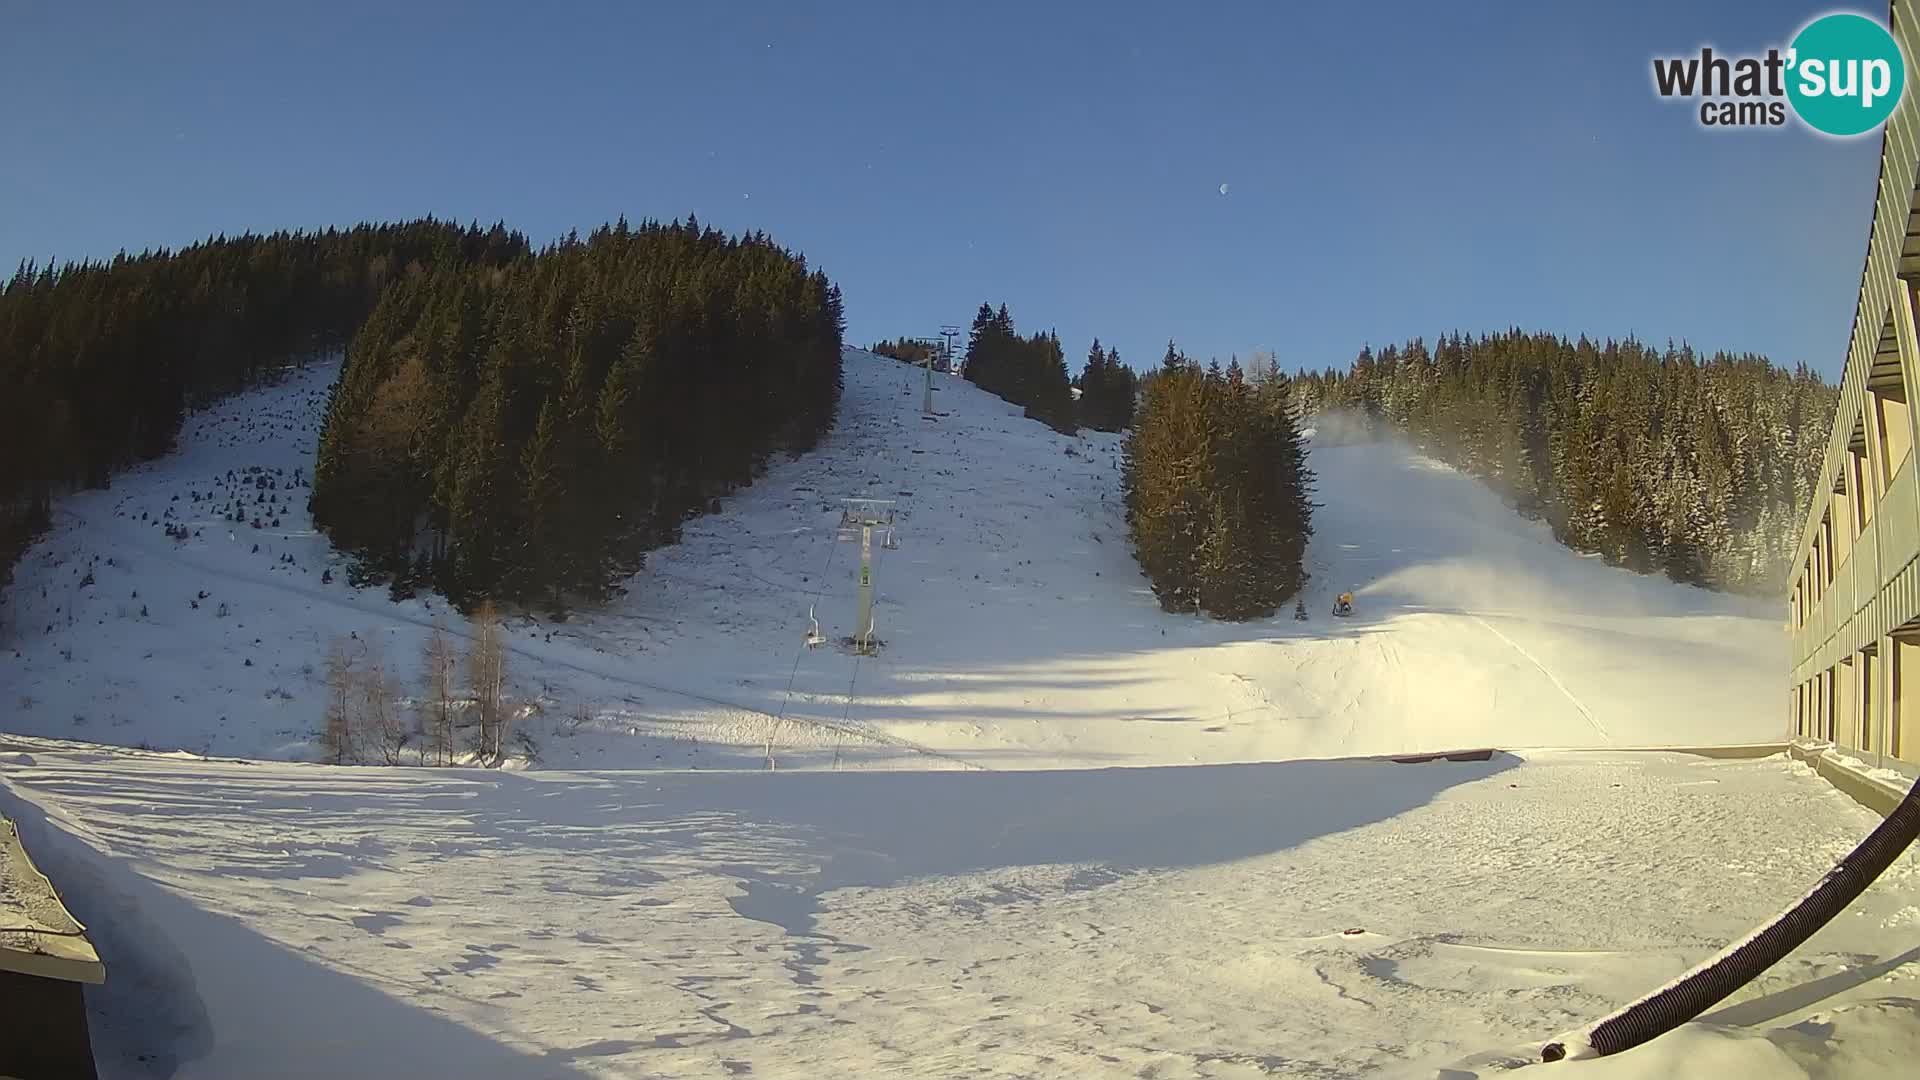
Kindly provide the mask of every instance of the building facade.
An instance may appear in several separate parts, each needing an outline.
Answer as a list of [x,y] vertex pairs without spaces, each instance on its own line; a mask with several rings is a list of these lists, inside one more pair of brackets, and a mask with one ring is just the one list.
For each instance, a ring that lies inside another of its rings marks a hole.
[[[1915,88],[1910,86],[1884,128],[1878,190],[1857,310],[1829,444],[1789,581],[1788,626],[1791,637],[1790,732],[1799,740],[1831,742],[1854,756],[1912,775],[1920,759],[1920,549],[1920,481],[1916,481],[1914,400],[1920,392],[1920,338],[1916,331],[1916,291],[1920,289],[1920,142]],[[1899,0],[1891,5],[1890,28],[1909,58],[1920,57],[1920,0]]]

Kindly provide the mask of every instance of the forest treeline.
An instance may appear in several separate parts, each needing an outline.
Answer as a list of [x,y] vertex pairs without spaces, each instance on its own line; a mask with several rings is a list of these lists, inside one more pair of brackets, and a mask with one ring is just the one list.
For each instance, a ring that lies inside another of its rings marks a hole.
[[1781,591],[1821,464],[1838,392],[1803,366],[1789,372],[1756,355],[1699,354],[1685,345],[1657,349],[1632,339],[1599,342],[1515,330],[1496,335],[1441,337],[1430,350],[1422,339],[1362,352],[1349,369],[1306,374],[1294,382],[1302,411],[1348,408],[1374,423],[1400,430],[1438,459],[1492,483],[1524,514],[1547,521],[1561,542],[1639,571],[1664,573],[1675,581],[1730,591],[1775,594]]
[[1078,430],[1075,403],[1064,354],[1057,334],[1047,330],[1025,337],[1019,336],[1004,302],[997,311],[983,302],[972,323],[962,372],[965,379],[1013,404],[1023,406],[1026,415],[1070,436]]
[[252,384],[269,370],[344,347],[390,284],[443,265],[496,266],[527,256],[526,238],[499,225],[463,227],[431,219],[321,231],[219,236],[188,247],[63,265],[23,263],[0,292],[0,486],[0,586],[25,546],[48,522],[53,496],[75,489],[106,486],[117,471],[170,451],[187,410]]
[[1304,553],[1312,531],[1312,477],[1298,430],[1290,380],[1268,365],[1249,377],[1235,360],[1224,370],[1215,362],[1203,371],[1170,343],[1162,366],[1142,379],[1138,408],[1124,446],[1123,489],[1132,550],[1162,607],[1170,611],[1196,611],[1235,620],[1271,615],[1305,586]]
[[912,339],[903,336],[892,340],[877,342],[866,350],[877,355],[889,357],[916,366],[924,365],[931,359],[938,370],[943,348],[922,340]]
[[1075,377],[1072,386],[1079,391],[1077,414],[1082,425],[1105,432],[1119,432],[1131,426],[1139,390],[1139,379],[1134,370],[1122,361],[1117,350],[1111,347],[1103,349],[1096,337],[1092,342],[1081,374]]
[[680,523],[753,479],[772,453],[809,450],[831,426],[841,387],[842,302],[836,285],[760,233],[731,238],[694,222],[630,226],[623,220],[502,266],[442,265],[389,288],[355,337],[326,415],[314,476],[314,522],[357,558],[364,578],[391,582],[397,594],[430,585],[464,606],[487,597],[563,611],[571,604],[601,600],[640,567],[644,551],[677,538]]
[[[1122,361],[1116,349],[1102,347],[1095,337],[1081,373],[1072,377],[1065,394],[1070,405],[1062,406],[1057,380],[1067,370],[1057,337],[1049,333],[1022,339],[1015,334],[1005,304],[997,311],[983,303],[971,327],[967,357],[985,358],[984,385],[980,371],[966,376],[1006,400],[1026,407],[1026,414],[1068,434],[1075,429],[1065,418],[1070,415],[1073,424],[1116,433],[1130,425],[1138,389],[1138,375]],[[903,337],[874,343],[868,351],[918,366],[931,361],[941,371],[941,347],[925,340]]]

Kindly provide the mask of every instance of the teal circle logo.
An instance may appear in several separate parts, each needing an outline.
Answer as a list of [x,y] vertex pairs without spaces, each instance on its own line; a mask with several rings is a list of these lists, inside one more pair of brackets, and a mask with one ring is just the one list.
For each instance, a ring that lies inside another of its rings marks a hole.
[[1882,125],[1902,98],[1905,82],[1905,62],[1900,48],[1886,28],[1863,15],[1838,12],[1818,18],[1802,29],[1792,42],[1788,55],[1788,98],[1799,117],[1811,127],[1827,135],[1846,137],[1865,133]]

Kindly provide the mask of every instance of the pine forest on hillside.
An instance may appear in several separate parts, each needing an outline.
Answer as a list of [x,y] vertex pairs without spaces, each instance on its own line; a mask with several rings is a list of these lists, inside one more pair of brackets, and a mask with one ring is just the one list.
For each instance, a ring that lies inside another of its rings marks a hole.
[[[1066,370],[1056,335],[1046,334],[1023,340],[1012,334],[1011,319],[1004,306],[997,312],[984,304],[973,323],[968,356],[985,357],[987,384],[982,385],[1008,401],[1028,407],[1027,414],[1069,434],[1075,428],[1064,421],[1057,376]],[[1121,360],[1117,349],[1105,348],[1094,338],[1081,373],[1072,378],[1066,398],[1073,401],[1073,391],[1079,392],[1071,411],[1074,425],[1114,433],[1130,425],[1138,389],[1137,374]],[[942,370],[941,348],[927,341],[903,337],[874,343],[867,351],[917,366],[932,362],[937,370]],[[968,376],[978,384],[977,374]]]
[[940,349],[925,341],[912,339],[903,336],[893,340],[877,342],[866,350],[877,355],[889,357],[916,366],[927,364],[931,360],[938,369]]
[[1139,387],[1138,375],[1121,360],[1116,348],[1103,349],[1096,337],[1091,344],[1083,372],[1074,379],[1074,387],[1079,390],[1078,413],[1080,423],[1096,430],[1116,433],[1131,426]]
[[0,499],[0,586],[25,547],[48,523],[53,497],[66,491],[107,486],[117,471],[169,452],[187,410],[249,385],[274,369],[342,348],[392,283],[447,265],[494,267],[527,255],[526,238],[501,226],[465,228],[428,219],[398,224],[214,238],[177,251],[162,250],[97,262],[21,266],[0,292]]
[[1494,336],[1441,338],[1430,352],[1422,339],[1361,353],[1349,370],[1306,374],[1294,382],[1301,411],[1352,409],[1368,421],[1400,429],[1437,458],[1492,483],[1525,515],[1545,519],[1563,543],[1641,572],[1663,572],[1677,582],[1773,596],[1781,592],[1816,481],[1838,392],[1802,366],[1791,373],[1753,355],[1700,355],[1685,346],[1657,350],[1631,339],[1601,343],[1516,330]]
[[1311,533],[1311,475],[1296,424],[1289,379],[1270,372],[1250,382],[1236,361],[1223,371],[1216,362],[1204,372],[1169,344],[1163,367],[1144,378],[1140,402],[1126,441],[1123,480],[1127,520],[1134,553],[1162,607],[1170,611],[1198,611],[1231,621],[1270,615],[1305,586],[1304,554]]
[[1025,338],[1018,335],[1005,303],[997,311],[983,302],[971,325],[963,372],[964,378],[981,388],[1025,409],[1025,414],[1067,435],[1077,431],[1074,401],[1064,354],[1057,334],[1042,331]]
[[[612,225],[534,253],[521,233],[433,221],[229,237],[102,262],[20,267],[0,293],[0,585],[63,491],[108,485],[117,471],[168,452],[185,413],[294,363],[347,349],[315,468],[315,519],[373,580],[442,590],[464,603],[486,596],[556,609],[603,598],[685,519],[752,478],[770,454],[807,449],[831,426],[839,386],[840,294],[824,276],[759,233],[731,239],[695,223]],[[963,376],[1060,432],[1128,430],[1137,406],[1158,425],[1184,408],[1222,427],[1222,446],[1242,437],[1238,400],[1288,399],[1287,434],[1246,434],[1292,444],[1296,416],[1339,408],[1402,432],[1440,459],[1494,484],[1523,514],[1548,521],[1561,542],[1632,568],[1711,588],[1766,594],[1778,592],[1814,486],[1836,391],[1803,367],[1789,373],[1759,358],[1516,331],[1364,349],[1351,367],[1280,379],[1270,359],[1207,377],[1182,358],[1143,379],[1096,339],[1072,380],[1056,333],[1018,334],[1007,307],[981,304],[970,331]],[[1157,562],[1175,606],[1194,607],[1200,571]],[[1259,610],[1299,585],[1286,555],[1275,581],[1235,609]],[[925,362],[928,344],[903,337],[874,349],[907,362]],[[1201,375],[1199,386],[1147,384],[1184,373]],[[1198,607],[1221,607],[1217,582]]]
[[761,234],[730,238],[692,223],[630,227],[623,221],[502,267],[447,267],[407,280],[388,292],[355,338],[329,407],[315,470],[314,520],[374,578],[391,581],[396,593],[429,584],[464,605],[488,596],[563,611],[571,604],[604,599],[640,566],[644,551],[677,538],[679,524],[753,479],[771,454],[809,450],[832,425],[841,384],[842,307],[837,286]]

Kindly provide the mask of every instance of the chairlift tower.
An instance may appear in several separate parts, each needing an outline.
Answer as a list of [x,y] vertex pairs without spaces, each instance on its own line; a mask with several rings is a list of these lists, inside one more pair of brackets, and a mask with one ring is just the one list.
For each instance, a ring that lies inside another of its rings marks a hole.
[[941,335],[945,340],[945,358],[947,366],[947,372],[951,374],[957,371],[958,365],[955,349],[955,339],[962,331],[961,327],[954,325],[943,325],[940,330]]
[[844,498],[837,539],[843,541],[860,540],[861,548],[857,613],[851,644],[856,653],[871,655],[877,651],[877,642],[874,636],[872,605],[872,553],[876,529],[880,534],[882,548],[892,550],[898,547],[894,532],[895,502],[889,499]]
[[929,347],[926,354],[925,373],[925,382],[923,402],[923,415],[930,417],[934,415],[933,398],[933,349]]
[[941,345],[940,340],[932,337],[920,337],[913,340],[924,347],[926,357],[924,365],[925,371],[925,384],[923,402],[923,415],[929,417],[935,416],[932,397],[933,389],[933,363],[935,352]]

